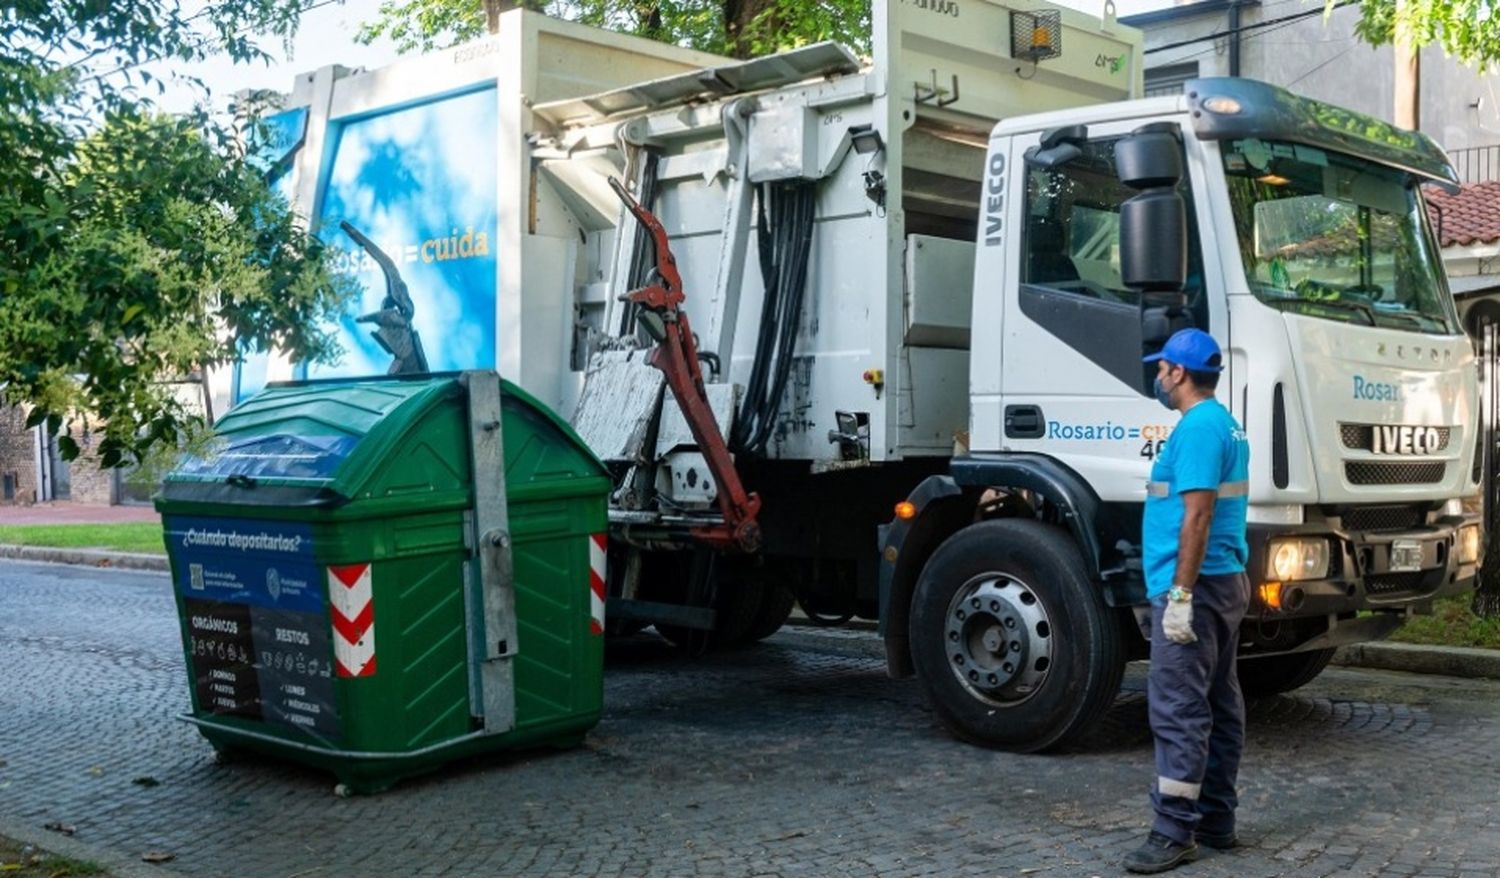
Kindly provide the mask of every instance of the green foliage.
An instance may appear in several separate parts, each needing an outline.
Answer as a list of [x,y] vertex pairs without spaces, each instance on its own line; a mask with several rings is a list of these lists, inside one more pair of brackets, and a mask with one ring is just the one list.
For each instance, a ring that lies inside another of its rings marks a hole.
[[[868,52],[870,44],[871,0],[827,0],[813,4],[788,0],[603,0],[549,0],[520,4],[553,16],[712,53],[744,57],[766,54],[822,40],[836,40],[860,52]],[[485,4],[480,0],[384,0],[377,20],[363,26],[358,39],[368,42],[379,37],[391,38],[402,52],[424,51],[480,37],[486,30]]]
[[164,554],[162,527],[155,521],[102,524],[0,525],[0,544],[63,548],[94,548],[136,553]]
[[[1409,0],[1403,3],[1399,15],[1395,0],[1359,0],[1360,19],[1355,31],[1363,41],[1376,46],[1392,43],[1399,23],[1407,27],[1417,48],[1435,44],[1466,65],[1486,68],[1500,59],[1500,5],[1494,0]],[[1325,0],[1325,14],[1329,14],[1346,0]]]
[[149,448],[171,448],[201,428],[201,419],[162,384],[234,359],[237,339],[252,350],[277,346],[307,360],[333,354],[333,341],[315,327],[339,311],[352,283],[334,273],[320,243],[306,233],[246,159],[231,126],[202,110],[177,119],[157,114],[145,93],[161,86],[140,65],[163,58],[189,61],[220,53],[243,63],[266,58],[252,37],[287,38],[304,0],[235,0],[204,5],[202,11],[186,17],[175,0],[104,3],[79,1],[12,5],[0,30],[0,383],[6,403],[33,405],[29,422],[57,432],[65,459],[81,451],[67,427],[82,427],[106,467],[143,459]]
[[1392,635],[1391,640],[1410,643],[1467,647],[1500,648],[1500,619],[1479,617],[1474,612],[1468,597],[1451,597],[1435,602],[1432,616],[1415,616]]

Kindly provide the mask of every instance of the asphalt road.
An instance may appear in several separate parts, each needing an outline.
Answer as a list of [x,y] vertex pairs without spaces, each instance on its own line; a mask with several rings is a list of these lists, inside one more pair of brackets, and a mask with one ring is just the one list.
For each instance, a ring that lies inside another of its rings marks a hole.
[[[189,705],[173,604],[167,576],[0,561],[0,824],[39,827],[54,820],[77,827],[76,840],[118,857],[170,851],[173,871],[197,875],[289,876],[388,875],[891,875],[1080,876],[1121,874],[1116,863],[1145,833],[1152,758],[1139,673],[1133,673],[1108,721],[1090,740],[1063,755],[1023,756],[986,751],[954,741],[937,725],[913,684],[886,679],[881,663],[840,650],[807,649],[807,637],[777,637],[758,648],[688,662],[649,634],[610,648],[604,721],[578,750],[485,757],[367,798],[334,798],[331,777],[277,763],[216,765],[196,730],[172,718]],[[1304,691],[1254,703],[1242,782],[1241,851],[1210,855],[1177,874],[1211,876],[1500,876],[1500,684],[1364,671],[1331,670]]]

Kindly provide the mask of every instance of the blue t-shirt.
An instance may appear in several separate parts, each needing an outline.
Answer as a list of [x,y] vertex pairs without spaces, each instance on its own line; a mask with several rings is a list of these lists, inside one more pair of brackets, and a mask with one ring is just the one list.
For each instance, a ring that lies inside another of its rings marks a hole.
[[1246,528],[1249,445],[1243,429],[1217,399],[1209,398],[1192,407],[1185,413],[1153,464],[1143,519],[1143,559],[1148,597],[1155,598],[1171,589],[1177,564],[1180,531],[1184,515],[1183,493],[1195,490],[1219,491],[1209,532],[1201,573],[1211,576],[1243,572],[1248,558]]

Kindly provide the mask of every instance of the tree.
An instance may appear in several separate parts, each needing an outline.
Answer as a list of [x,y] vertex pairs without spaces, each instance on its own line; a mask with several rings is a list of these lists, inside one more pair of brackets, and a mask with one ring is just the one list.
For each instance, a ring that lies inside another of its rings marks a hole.
[[[1358,0],[1360,19],[1356,26],[1357,35],[1371,46],[1392,45],[1396,53],[1395,122],[1404,127],[1418,129],[1420,100],[1419,49],[1435,44],[1465,65],[1487,70],[1500,59],[1500,7],[1492,0]],[[1346,4],[1351,0],[1325,0],[1325,15]]]
[[487,0],[383,0],[377,20],[363,26],[359,38],[367,42],[383,36],[394,40],[401,52],[423,51],[483,36],[487,28],[486,11],[520,5],[558,17],[704,51],[746,58],[824,40],[836,40],[862,52],[870,46],[871,0],[825,0],[813,4],[788,0],[528,0],[522,3]]
[[68,460],[81,451],[66,427],[84,427],[105,467],[142,460],[150,448],[172,448],[203,425],[201,415],[183,406],[163,383],[234,359],[242,350],[278,347],[307,360],[334,354],[333,340],[318,328],[337,313],[353,288],[246,159],[232,122],[202,111],[175,118],[157,114],[147,93],[162,87],[142,65],[161,59],[190,61],[223,52],[241,63],[267,57],[254,38],[290,36],[306,0],[220,0],[186,16],[175,0],[136,0],[127,4],[67,0],[12,4],[0,36],[0,391],[7,403],[32,406],[29,425],[46,424]]
[[[1500,59],[1500,10],[1492,0],[1399,0],[1358,0],[1360,18],[1355,31],[1365,42],[1375,46],[1393,43],[1402,28],[1408,30],[1417,48],[1435,44],[1464,64],[1480,68],[1488,68]],[[1349,0],[1326,0],[1325,8],[1327,12],[1346,4]]]

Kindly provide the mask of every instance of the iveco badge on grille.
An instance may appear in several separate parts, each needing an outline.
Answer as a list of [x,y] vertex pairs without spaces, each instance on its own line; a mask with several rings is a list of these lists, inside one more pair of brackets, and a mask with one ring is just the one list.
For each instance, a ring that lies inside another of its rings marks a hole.
[[1446,446],[1445,438],[1437,427],[1375,425],[1371,432],[1371,452],[1378,454],[1392,454],[1411,455],[1432,454]]

